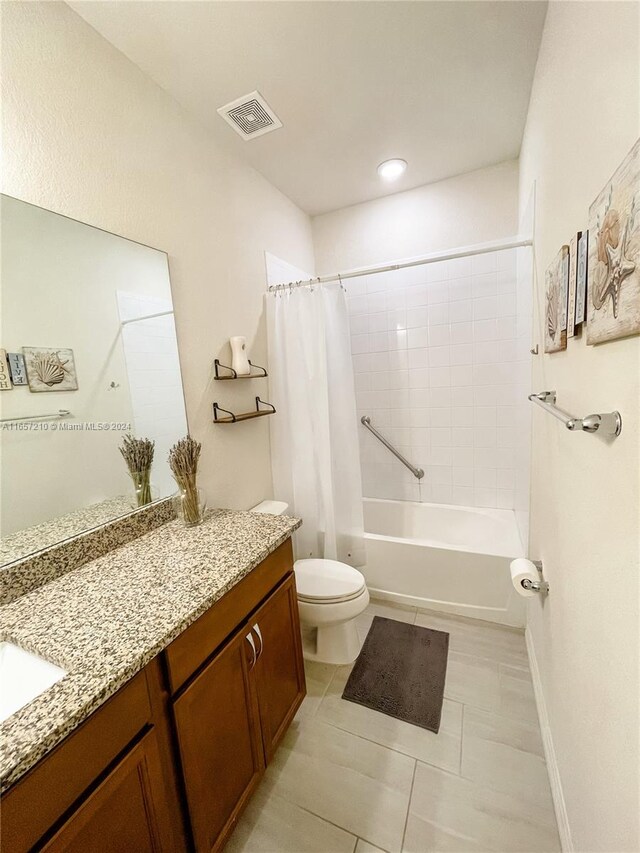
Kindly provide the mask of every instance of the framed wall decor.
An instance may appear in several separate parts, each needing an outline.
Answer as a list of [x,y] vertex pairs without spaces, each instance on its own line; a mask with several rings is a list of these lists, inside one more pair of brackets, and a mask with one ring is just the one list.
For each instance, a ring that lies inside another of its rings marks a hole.
[[22,353],[9,352],[11,353],[7,353],[7,358],[11,380],[14,386],[24,386],[28,385],[25,360]]
[[566,349],[567,343],[567,308],[569,247],[564,245],[546,271],[545,278],[545,353],[552,353]]
[[587,295],[588,248],[589,234],[589,230],[584,230],[578,240],[577,255],[576,301],[575,308],[575,327],[580,326],[586,321]]
[[7,359],[7,355],[6,350],[0,348],[0,390],[11,390],[13,386],[10,377]]
[[23,352],[27,366],[27,372],[29,387],[32,392],[61,391],[78,390],[78,385],[73,353],[72,349],[37,347],[23,347]]
[[640,140],[638,140],[591,206],[589,213],[590,238],[588,268],[587,344],[595,344],[640,333]]
[[575,323],[576,290],[577,280],[577,246],[582,232],[578,232],[571,240],[569,246],[569,268],[568,291],[567,331],[567,338],[575,337],[576,332]]

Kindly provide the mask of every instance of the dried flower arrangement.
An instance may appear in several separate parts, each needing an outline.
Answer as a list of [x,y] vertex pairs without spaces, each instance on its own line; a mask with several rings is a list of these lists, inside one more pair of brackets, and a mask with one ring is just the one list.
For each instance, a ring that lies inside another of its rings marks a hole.
[[126,435],[119,450],[125,461],[134,484],[138,506],[144,506],[152,501],[150,477],[151,468],[153,463],[155,442],[147,438],[137,439],[130,435]]
[[202,519],[204,508],[196,481],[198,464],[202,445],[196,441],[188,434],[171,448],[168,458],[170,468],[180,490],[181,506],[184,520],[187,525],[199,524]]

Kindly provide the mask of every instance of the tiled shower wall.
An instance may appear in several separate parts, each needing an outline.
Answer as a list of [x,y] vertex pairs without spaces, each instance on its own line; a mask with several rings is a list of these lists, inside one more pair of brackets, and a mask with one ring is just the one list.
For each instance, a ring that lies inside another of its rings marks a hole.
[[364,495],[370,497],[448,503],[470,506],[512,509],[515,505],[518,406],[528,391],[527,369],[517,342],[516,249],[433,263],[349,280],[347,285],[358,416],[369,415],[373,424],[415,465],[426,471],[420,482],[363,427],[359,426]]

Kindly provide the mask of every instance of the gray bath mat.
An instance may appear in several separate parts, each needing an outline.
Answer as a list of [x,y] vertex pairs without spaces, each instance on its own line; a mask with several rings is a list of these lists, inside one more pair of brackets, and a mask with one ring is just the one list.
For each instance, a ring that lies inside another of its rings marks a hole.
[[449,637],[447,633],[376,616],[346,685],[342,698],[438,733],[440,723],[446,672]]

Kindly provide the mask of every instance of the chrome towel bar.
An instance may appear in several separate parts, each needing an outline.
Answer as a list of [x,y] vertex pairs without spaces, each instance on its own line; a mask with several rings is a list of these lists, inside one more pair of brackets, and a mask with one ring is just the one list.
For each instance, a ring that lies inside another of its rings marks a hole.
[[71,412],[66,409],[61,409],[56,413],[45,414],[37,415],[23,416],[11,418],[6,418],[0,419],[0,423],[12,423],[32,421],[55,420],[66,418],[71,416]]
[[421,479],[424,475],[423,469],[414,467],[397,449],[393,447],[387,439],[379,433],[371,423],[370,417],[366,416],[362,416],[361,423],[406,467],[410,470],[417,479]]
[[564,423],[567,429],[571,431],[576,431],[580,430],[591,433],[598,433],[608,436],[619,436],[622,428],[622,417],[618,411],[607,413],[592,414],[582,418],[572,416],[556,406],[556,391],[544,391],[528,395],[528,399]]

